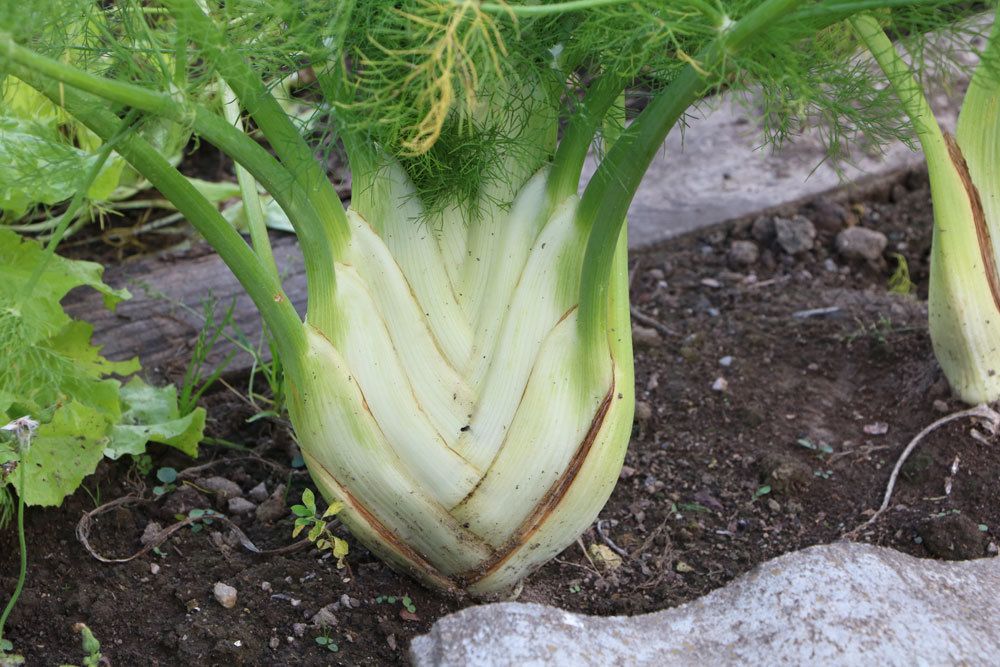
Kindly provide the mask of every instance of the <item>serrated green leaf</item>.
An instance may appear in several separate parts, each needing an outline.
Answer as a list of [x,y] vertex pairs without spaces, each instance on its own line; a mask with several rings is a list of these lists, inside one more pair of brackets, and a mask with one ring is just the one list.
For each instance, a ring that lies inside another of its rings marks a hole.
[[307,507],[303,505],[292,505],[291,510],[296,516],[305,518],[312,517],[314,513]]
[[126,454],[142,454],[148,442],[155,442],[173,447],[192,457],[196,457],[198,445],[203,436],[206,414],[203,408],[197,408],[185,417],[180,417],[175,387],[170,386],[159,388],[149,385],[139,378],[133,378],[127,385],[121,388],[121,398],[125,408],[120,423],[112,428],[110,442],[104,454],[114,460]]

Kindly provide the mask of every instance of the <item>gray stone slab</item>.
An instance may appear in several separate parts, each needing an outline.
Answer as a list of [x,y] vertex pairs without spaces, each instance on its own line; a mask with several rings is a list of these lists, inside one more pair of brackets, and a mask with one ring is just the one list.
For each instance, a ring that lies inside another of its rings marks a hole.
[[709,595],[677,608],[635,617],[588,617],[537,604],[503,603],[472,607],[438,620],[428,634],[412,640],[410,657],[417,667],[477,666],[696,665],[995,665],[1000,663],[1000,562],[995,558],[953,563],[918,559],[888,549],[853,543],[835,543],[780,556]]

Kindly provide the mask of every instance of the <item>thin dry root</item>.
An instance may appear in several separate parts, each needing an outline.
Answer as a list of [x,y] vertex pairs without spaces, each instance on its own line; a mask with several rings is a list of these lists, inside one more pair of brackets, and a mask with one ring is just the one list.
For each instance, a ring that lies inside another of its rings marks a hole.
[[[865,522],[844,535],[845,539],[855,537],[859,532],[871,525],[887,510],[900,472],[905,462],[913,451],[922,440],[935,430],[955,420],[966,418],[979,418],[985,420],[987,428],[991,434],[996,432],[1000,424],[1000,413],[984,404],[972,408],[947,415],[934,422],[917,434],[906,447],[897,461],[889,479],[882,503],[878,510]],[[982,436],[976,439],[982,440]]]
[[134,503],[145,503],[150,501],[134,494],[130,494],[104,504],[88,512],[84,513],[76,527],[76,535],[78,540],[93,558],[101,562],[111,564],[128,562],[140,557],[165,542],[169,537],[182,528],[207,518],[227,525],[237,536],[242,546],[251,552],[262,555],[273,555],[284,554],[296,551],[308,545],[309,541],[305,539],[287,546],[271,550],[263,550],[258,548],[235,523],[223,515],[216,512],[202,517],[189,517],[171,525],[158,533],[154,539],[137,552],[125,558],[110,558],[103,556],[93,549],[89,542],[89,536],[94,518],[115,508]]

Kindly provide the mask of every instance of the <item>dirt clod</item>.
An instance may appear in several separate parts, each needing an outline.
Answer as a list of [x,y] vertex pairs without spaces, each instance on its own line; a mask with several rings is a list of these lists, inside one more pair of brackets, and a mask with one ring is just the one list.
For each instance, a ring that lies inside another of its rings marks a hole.
[[984,539],[977,523],[965,515],[948,513],[942,516],[932,518],[921,525],[918,532],[927,550],[935,557],[950,560],[962,560],[982,557],[984,553]]

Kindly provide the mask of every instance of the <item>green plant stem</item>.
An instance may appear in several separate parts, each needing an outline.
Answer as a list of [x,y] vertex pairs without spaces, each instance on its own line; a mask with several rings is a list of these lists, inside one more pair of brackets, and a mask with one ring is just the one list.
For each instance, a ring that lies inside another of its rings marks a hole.
[[[294,373],[302,372],[300,360],[306,348],[305,334],[302,323],[285,293],[247,244],[210,202],[203,197],[185,177],[167,163],[155,148],[139,136],[131,134],[121,139],[118,153],[171,201],[217,252],[233,273],[254,302],[266,323],[273,333],[287,367]],[[109,140],[117,130],[120,121],[114,115],[95,108],[94,99],[72,89],[62,89],[52,81],[20,69],[13,74],[43,94],[56,104],[60,105],[104,140]]]
[[[246,168],[237,163],[235,168],[238,183],[240,187],[244,210],[253,248],[256,253],[271,272],[273,277],[276,281],[280,280],[278,268],[272,250],[265,221],[263,208],[257,188],[257,182]],[[225,98],[223,102],[223,108],[226,120],[239,129],[243,131],[240,106],[238,101],[226,85],[222,82],[222,93]]]
[[230,45],[211,17],[204,12],[196,0],[161,0],[176,20],[181,31],[200,48],[202,55],[217,68],[273,147],[284,165],[295,173],[297,181],[303,184],[310,198],[323,218],[334,252],[338,255],[349,238],[349,225],[341,202],[328,177],[315,159],[312,151],[288,116],[264,85],[260,78]]
[[885,74],[908,116],[925,153],[937,154],[947,158],[947,152],[942,131],[924,94],[922,87],[915,78],[910,67],[902,58],[876,19],[867,14],[851,17],[850,22],[855,32],[871,53]]
[[[12,62],[11,73],[23,80],[27,77],[37,81],[40,74],[100,97],[146,111],[182,124],[191,123],[198,134],[243,166],[262,184],[288,215],[299,238],[307,273],[308,293],[308,310],[311,322],[325,332],[333,330],[336,313],[332,312],[336,292],[335,273],[331,259],[335,254],[322,213],[317,209],[304,184],[259,145],[224,119],[199,105],[184,107],[168,95],[144,89],[139,86],[98,77],[31,51],[14,43],[10,35],[0,33],[0,58],[6,56]],[[61,105],[61,95],[53,101]],[[338,198],[338,210],[344,215]]]
[[[609,278],[621,227],[633,197],[646,171],[670,130],[689,107],[701,97],[707,84],[701,73],[689,63],[674,81],[656,96],[630,127],[626,129],[602,161],[586,189],[581,202],[577,219],[590,233],[583,263],[579,317],[582,336],[586,346],[599,344],[606,331]],[[804,0],[765,0],[716,39],[697,60],[710,64],[708,71],[779,19],[794,10]]]
[[556,204],[577,193],[581,173],[586,157],[595,135],[608,110],[624,88],[624,81],[617,77],[606,74],[590,87],[580,105],[579,112],[569,120],[553,160],[553,168],[547,184],[550,204]]
[[[486,12],[519,16],[539,16],[565,13],[575,11],[582,11],[598,7],[620,4],[624,4],[632,0],[566,0],[568,1],[548,4],[522,5],[504,4],[488,2],[480,3],[479,9]],[[463,0],[451,0],[457,5],[463,4]]]
[[21,458],[18,464],[19,470],[19,482],[17,524],[20,558],[20,563],[18,579],[13,593],[0,617],[0,644],[2,644],[6,622],[17,602],[23,590],[25,584],[27,571],[27,552],[24,526],[25,494],[25,483],[26,453],[22,451]]

